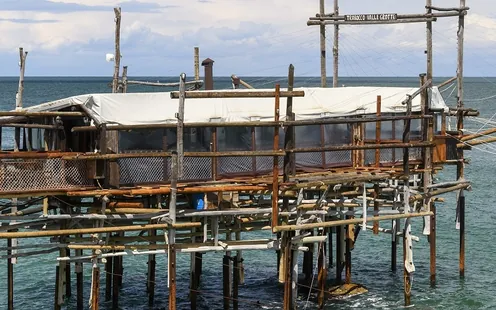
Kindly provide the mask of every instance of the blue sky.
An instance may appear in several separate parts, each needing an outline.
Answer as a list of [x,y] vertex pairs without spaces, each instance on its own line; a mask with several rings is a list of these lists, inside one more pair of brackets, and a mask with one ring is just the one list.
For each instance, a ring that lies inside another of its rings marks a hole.
[[[176,75],[182,72],[193,73],[193,46],[200,46],[201,59],[209,57],[215,60],[214,73],[218,75],[229,75],[233,73],[243,76],[285,75],[289,64],[293,63],[299,76],[319,76],[319,27],[308,27],[305,22],[318,11],[318,0],[134,0],[130,1],[102,0],[0,0],[0,76],[18,76],[18,47],[22,46],[29,52],[26,75],[37,76],[49,75],[66,76],[111,76],[114,64],[105,62],[105,54],[113,52],[114,19],[112,7],[120,5],[123,11],[121,51],[123,65],[128,65],[130,76],[153,76]],[[425,70],[425,24],[408,24],[404,25],[364,26],[342,26],[340,38],[340,73],[344,76],[415,76]],[[466,28],[466,74],[472,76],[496,76],[496,6],[494,0],[466,0],[470,8]],[[453,76],[456,70],[456,17],[434,23],[434,74],[440,76]],[[397,0],[341,0],[340,10],[342,14],[365,13],[421,13],[425,10],[423,1],[402,1],[400,6]],[[332,28],[328,27],[328,71],[332,71]],[[433,0],[436,6],[454,7],[459,5],[459,0]],[[327,0],[327,8],[331,9],[333,1]]]

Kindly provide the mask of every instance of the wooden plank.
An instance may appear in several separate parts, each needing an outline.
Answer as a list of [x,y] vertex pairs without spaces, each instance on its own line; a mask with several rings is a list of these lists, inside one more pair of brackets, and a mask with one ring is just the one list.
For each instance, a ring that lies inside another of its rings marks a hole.
[[[276,95],[275,91],[269,91],[262,90],[258,91],[185,91],[185,98],[197,99],[200,98],[274,98]],[[302,90],[295,90],[291,91],[280,91],[280,98],[295,97],[304,97],[306,93]],[[179,92],[175,91],[171,93],[171,99],[179,99]]]

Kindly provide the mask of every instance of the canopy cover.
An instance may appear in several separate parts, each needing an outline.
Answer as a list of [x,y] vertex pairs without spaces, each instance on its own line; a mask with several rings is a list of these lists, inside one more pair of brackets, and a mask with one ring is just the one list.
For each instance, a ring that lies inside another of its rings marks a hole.
[[[82,106],[91,118],[102,124],[138,125],[157,124],[176,122],[175,116],[178,111],[179,99],[171,99],[170,92],[158,92],[154,93],[98,94],[88,94],[71,97],[30,107],[24,110],[31,112],[55,111],[72,106]],[[293,110],[298,120],[334,117],[341,117],[376,113],[377,96],[381,95],[381,113],[404,113],[407,107],[402,104],[409,94],[413,94],[418,88],[381,87],[342,87],[340,88],[298,88],[306,93],[304,97],[293,98]],[[274,119],[274,98],[210,98],[206,99],[185,99],[185,122],[206,122],[269,121]],[[436,86],[430,91],[430,109],[447,110],[448,108]],[[421,99],[418,95],[412,102],[412,111],[421,111]],[[285,119],[286,111],[286,101],[281,99],[280,110],[281,121]],[[269,92],[274,89],[264,89]]]

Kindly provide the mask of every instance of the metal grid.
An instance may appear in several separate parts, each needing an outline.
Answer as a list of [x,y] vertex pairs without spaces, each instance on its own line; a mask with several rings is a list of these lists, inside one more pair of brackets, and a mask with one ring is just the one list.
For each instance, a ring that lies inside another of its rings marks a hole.
[[352,152],[350,151],[335,151],[333,152],[326,152],[325,155],[326,166],[329,167],[342,166],[346,165],[347,166],[351,166],[352,162],[351,156]]
[[310,152],[306,153],[297,153],[295,157],[296,157],[296,167],[299,168],[318,168],[323,166],[323,162],[322,161],[323,157],[321,152]]
[[223,176],[227,176],[231,174],[251,174],[253,170],[252,157],[219,157],[217,160],[217,169],[218,175]]
[[122,158],[117,160],[119,166],[120,178],[120,184],[137,184],[159,182],[167,181],[170,177],[170,158],[148,157],[141,157],[139,158]]
[[[141,157],[139,158],[123,158],[118,160],[118,162],[120,173],[120,184],[140,184],[166,182],[170,180],[171,174],[171,158],[147,157]],[[183,164],[183,177],[179,180],[207,180],[212,178],[212,161],[210,158],[202,157],[185,157]]]
[[39,190],[66,189],[93,185],[93,181],[86,176],[87,166],[85,161],[68,161],[57,158],[52,159],[32,159],[28,160],[22,159],[8,159],[0,160],[0,191]]
[[[261,174],[266,173],[272,171],[274,162],[273,157],[256,157],[256,172],[257,174]],[[282,171],[284,164],[284,157],[279,155],[278,160],[278,165],[279,171]]]

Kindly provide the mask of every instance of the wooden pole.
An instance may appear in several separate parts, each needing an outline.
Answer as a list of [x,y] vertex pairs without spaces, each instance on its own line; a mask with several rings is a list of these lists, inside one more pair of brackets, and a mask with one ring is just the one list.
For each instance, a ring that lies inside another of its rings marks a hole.
[[[66,272],[65,283],[65,296],[66,298],[70,298],[72,296],[71,283],[71,270],[70,263],[67,263],[65,267],[66,269],[65,274]],[[66,252],[67,257],[69,257],[71,256],[70,251],[70,249],[67,249]]]
[[[273,180],[272,185],[272,227],[278,226],[278,217],[279,209],[278,204],[279,194],[278,196],[279,188],[279,166],[278,168],[279,161],[279,157],[274,155],[273,160],[273,167],[272,176]],[[275,108],[274,119],[277,123],[279,121],[280,99],[280,86],[278,83],[275,88]],[[279,150],[279,127],[274,127],[274,133],[273,150]]]
[[199,53],[199,47],[194,47],[194,71],[195,81],[198,81],[200,78],[200,70]]
[[436,282],[436,207],[434,202],[432,203],[431,204],[430,209],[433,214],[431,217],[430,222],[430,233],[429,237],[430,249],[430,282],[431,286],[435,286]]
[[186,74],[182,73],[180,76],[180,80],[179,93],[180,93],[179,100],[179,104],[177,120],[177,142],[178,164],[178,178],[182,178],[183,176],[184,149],[184,116],[185,106],[184,108],[185,102],[185,86]]
[[[464,59],[464,38],[465,18],[464,14],[459,14],[458,37],[458,63],[457,76],[458,80],[457,109],[463,109],[464,107],[463,71],[464,69],[463,63]],[[464,190],[461,189],[458,198],[458,208],[459,216],[458,214],[460,234],[459,249],[460,247],[459,256],[459,275],[463,278],[465,274],[465,203]],[[457,177],[458,180],[464,178],[464,151],[460,147],[458,150]],[[462,131],[464,127],[464,118],[462,113],[458,113],[457,129],[460,135],[462,135]],[[466,0],[460,0],[460,8],[465,8]]]
[[121,9],[120,7],[116,7],[115,9],[114,7],[115,21],[115,46],[114,67],[114,71],[112,87],[112,93],[117,93],[118,91],[120,63],[121,54],[120,53],[120,38],[121,16]]
[[[351,284],[351,270],[352,266],[351,261],[351,249],[352,241],[350,233],[350,229],[354,229],[352,225],[347,225],[345,229],[346,229],[345,251],[345,283],[347,284]],[[347,218],[351,218],[348,215]]]
[[[120,279],[119,279],[121,275],[121,263],[122,257],[120,256],[115,256],[114,258],[113,256],[112,283],[112,308],[113,310],[117,310],[119,307],[119,299]],[[112,258],[108,259],[111,260]]]
[[105,277],[106,281],[105,286],[105,301],[110,301],[112,298],[112,282],[113,268],[113,264],[114,258],[110,257],[105,264]]
[[20,71],[20,76],[19,80],[18,91],[16,95],[16,110],[18,110],[22,109],[23,105],[23,100],[22,102],[23,97],[24,85],[25,65],[26,57],[27,59],[28,52],[24,52],[23,48],[21,46],[19,49],[20,63],[19,61]]
[[240,270],[240,262],[239,258],[240,254],[238,250],[236,257],[235,255],[234,257],[233,268],[233,279],[232,281],[233,285],[232,296],[233,306],[233,310],[238,310],[239,308],[239,304],[238,297],[239,293],[240,273],[239,268]]
[[230,279],[229,268],[230,264],[230,260],[229,256],[225,255],[224,254],[222,263],[223,277],[223,309],[225,310],[229,310],[230,306],[230,289],[229,285]]
[[[309,250],[303,253],[303,260],[302,271],[305,275],[305,280],[311,280],[313,275],[313,255],[314,245],[312,244],[308,244]],[[310,233],[310,236],[313,236],[313,229]]]
[[[155,286],[156,264],[156,255],[154,254],[149,254],[148,259],[147,285],[148,299],[148,304],[149,306],[153,306],[154,300],[155,290]],[[157,235],[156,230],[150,230],[149,233],[150,236],[153,237]],[[150,242],[150,244],[155,244],[155,242]]]
[[[376,136],[376,144],[380,144],[381,140],[381,122],[379,121],[377,122],[376,123],[376,130],[375,134]],[[381,95],[377,96],[376,107],[376,115],[379,119],[381,116],[381,100],[382,102]],[[376,149],[375,154],[375,165],[376,167],[380,167],[380,149]]]
[[[327,272],[325,260],[325,244],[326,243],[322,242],[319,244],[318,257],[318,308],[320,309],[324,309],[326,292],[326,288]],[[324,230],[322,230],[321,234],[323,235],[324,234]]]
[[91,310],[98,310],[99,308],[99,295],[100,275],[100,269],[95,263],[92,269],[92,282],[91,293],[92,291],[91,297],[92,295],[91,302]]
[[59,301],[60,295],[59,297],[60,292],[59,288],[60,270],[60,265],[57,265],[56,267],[55,280],[55,288],[54,293],[55,291],[54,298],[54,310],[60,310],[61,308]]
[[127,93],[128,83],[128,66],[123,66],[122,81],[122,93]]
[[[289,182],[289,179],[293,172],[295,168],[295,154],[293,153],[286,152],[284,158],[283,183]],[[291,149],[295,149],[295,130],[293,126],[289,126],[285,128],[285,136],[284,147],[285,151]],[[295,121],[295,116],[293,112],[293,100],[292,96],[287,98],[286,113],[286,121]],[[294,66],[291,64],[288,71],[288,91],[292,91],[294,86]],[[282,210],[289,211],[289,198],[285,197],[283,199],[283,206]]]
[[[339,62],[339,25],[335,24],[337,25],[334,25],[334,37],[333,56],[334,60],[333,71],[333,87],[338,87]],[[334,0],[334,14],[335,16],[339,16],[339,11],[338,0]],[[329,251],[330,254],[333,251]]]
[[[175,229],[171,228],[169,231],[168,261],[169,285],[169,310],[176,310],[176,254],[175,233]],[[176,213],[177,191],[177,184],[179,173],[179,164],[177,152],[173,152],[173,155],[171,163],[171,191],[169,205],[169,216],[172,224],[176,224]]]
[[[13,267],[12,258],[7,258],[7,276],[8,298],[8,310],[13,310],[14,308],[14,288],[13,271]],[[7,255],[11,255],[12,253],[11,246],[12,248],[12,239],[10,238],[8,239],[7,240],[7,245],[8,249],[7,251]]]
[[335,265],[336,271],[336,283],[341,283],[342,279],[342,255],[343,257],[342,248],[342,235],[343,231],[342,226],[337,226],[336,229],[336,267]]
[[[324,24],[320,24],[320,55],[321,65],[320,63],[321,69],[321,87],[327,87],[326,74],[326,29]],[[320,4],[319,9],[320,14],[323,15],[325,14],[325,0],[320,0]]]
[[[404,279],[404,303],[405,307],[406,307],[410,306],[411,302],[411,285],[410,274],[407,270],[405,266],[405,265],[407,258],[407,238],[403,237],[403,261]],[[408,225],[406,224],[403,232],[403,236],[405,235],[407,228]]]
[[[77,310],[83,310],[84,308],[83,293],[84,282],[83,273],[83,264],[81,261],[77,261],[75,264],[76,280],[77,300],[76,305],[77,303]],[[81,256],[83,255],[83,251],[78,249],[79,250],[75,250],[75,256]],[[76,238],[81,237],[83,236],[79,234],[80,235],[75,235]]]
[[293,283],[292,279],[293,271],[291,268],[292,264],[292,252],[291,248],[292,246],[291,241],[291,237],[295,234],[288,232],[282,232],[282,244],[281,251],[283,251],[282,256],[284,257],[284,261],[282,261],[284,267],[282,268],[284,273],[283,275],[284,283],[284,287],[283,310],[290,310],[294,309],[292,294],[292,290],[291,286]]
[[397,250],[398,238],[397,233],[400,229],[400,220],[393,220],[391,221],[392,225],[392,231],[391,258],[391,271],[396,273],[397,269]]

